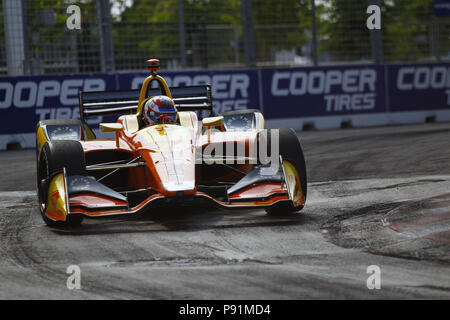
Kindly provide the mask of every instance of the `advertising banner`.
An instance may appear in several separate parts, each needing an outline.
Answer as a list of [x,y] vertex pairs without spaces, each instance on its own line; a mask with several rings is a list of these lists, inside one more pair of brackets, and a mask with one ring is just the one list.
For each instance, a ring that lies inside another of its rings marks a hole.
[[[214,115],[230,110],[249,109],[260,109],[266,119],[296,119],[315,117],[385,114],[392,112],[406,112],[430,110],[450,110],[450,63],[435,63],[431,64],[369,65],[358,65],[315,67],[277,68],[208,71],[165,71],[161,73],[170,87],[211,83]],[[38,120],[62,118],[79,118],[78,91],[96,91],[138,89],[149,72],[130,72],[128,73],[114,73],[5,77],[0,77],[0,114],[3,121],[0,127],[0,135],[33,134]],[[97,117],[86,120],[95,129],[100,121],[115,121],[108,118]]]
[[262,85],[264,113],[267,118],[277,118],[308,117],[372,113],[386,112],[385,79],[383,66],[367,65],[369,66],[342,66],[306,68],[262,69]]
[[390,111],[394,112],[405,111],[413,111],[450,109],[450,64],[441,63],[432,64],[388,65],[388,75],[389,91]]
[[446,17],[450,16],[450,0],[433,0],[433,12],[435,16],[440,17]]
[[[106,74],[84,74],[82,75],[54,75],[23,77],[0,77],[0,113],[2,121],[0,128],[0,134],[30,133],[35,131],[38,121],[47,119],[66,118],[79,118],[79,111],[78,94],[79,90],[84,91],[90,91],[115,90],[115,79],[114,75]],[[102,121],[99,119],[91,119],[96,122]]]

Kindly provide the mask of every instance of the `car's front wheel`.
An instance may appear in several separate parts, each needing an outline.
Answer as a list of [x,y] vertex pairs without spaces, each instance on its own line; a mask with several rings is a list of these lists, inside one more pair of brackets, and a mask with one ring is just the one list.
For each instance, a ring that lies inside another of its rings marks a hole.
[[54,140],[45,143],[40,154],[37,170],[37,179],[38,199],[39,211],[45,223],[50,226],[55,227],[71,227],[79,225],[83,219],[83,215],[75,215],[71,214],[67,216],[66,221],[56,221],[48,217],[46,213],[48,200],[48,192],[51,180],[55,175],[62,172],[64,167],[68,175],[85,175],[85,161],[83,149],[78,141],[66,140]]
[[272,130],[278,130],[279,148],[279,153],[283,160],[284,170],[291,179],[290,186],[292,190],[290,190],[291,197],[293,201],[287,202],[279,202],[266,209],[266,212],[271,215],[285,214],[299,211],[303,209],[307,194],[307,177],[305,160],[301,145],[296,133],[291,129],[283,128],[277,129],[267,130],[267,134],[265,138],[260,139],[260,143],[267,143],[268,156],[271,156],[271,152],[272,139],[276,136]]

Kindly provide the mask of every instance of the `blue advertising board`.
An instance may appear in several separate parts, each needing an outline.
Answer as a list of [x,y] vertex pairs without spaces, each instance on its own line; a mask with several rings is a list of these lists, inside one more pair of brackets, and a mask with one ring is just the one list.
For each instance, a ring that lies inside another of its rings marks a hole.
[[[286,119],[331,116],[366,115],[394,112],[433,110],[450,110],[450,63],[432,63],[427,64],[372,65],[360,65],[313,67],[194,71],[168,71],[160,72],[170,87],[211,83],[213,100],[213,114],[240,109],[261,109],[266,119]],[[139,89],[143,80],[148,76],[147,72],[110,73],[9,77],[0,77],[0,113],[2,121],[0,128],[0,135],[7,135],[33,133],[39,120],[62,118],[79,118],[78,91],[93,91]],[[96,117],[86,120],[94,129],[100,121],[115,121],[108,118]]]
[[384,71],[383,66],[368,65],[370,66],[342,66],[307,68],[262,69],[262,81],[264,109],[264,113],[267,118],[313,117],[320,116],[341,115],[386,112],[385,100]]
[[394,112],[405,111],[410,111],[450,109],[450,64],[440,63],[432,64],[414,64],[388,65],[388,75],[389,91],[390,111]]
[[[4,77],[0,78],[0,111],[2,122],[0,129],[0,134],[4,134],[27,133],[34,132],[38,121],[47,119],[66,118],[79,118],[79,111],[78,94],[79,90],[86,91],[115,90],[115,77],[111,74],[85,74],[83,75],[67,75],[20,77]],[[93,119],[94,122],[100,119]]]
[[446,17],[450,16],[450,0],[433,0],[433,11],[435,16],[440,17]]

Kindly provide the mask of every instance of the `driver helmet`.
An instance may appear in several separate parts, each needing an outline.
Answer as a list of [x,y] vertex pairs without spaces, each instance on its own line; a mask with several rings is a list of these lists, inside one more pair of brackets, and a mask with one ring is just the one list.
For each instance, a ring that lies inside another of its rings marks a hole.
[[155,96],[150,99],[145,103],[144,108],[144,118],[148,125],[160,124],[165,123],[174,123],[176,119],[177,110],[175,106],[174,101],[170,98],[166,96],[161,95],[159,96]]

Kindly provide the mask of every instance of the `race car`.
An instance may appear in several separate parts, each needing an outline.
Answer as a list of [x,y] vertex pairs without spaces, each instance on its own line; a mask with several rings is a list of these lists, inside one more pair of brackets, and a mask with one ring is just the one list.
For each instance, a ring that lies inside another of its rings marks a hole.
[[[169,88],[165,80],[156,72],[160,69],[158,59],[149,59],[147,68],[150,72],[139,90],[91,92],[79,92],[80,119],[55,119],[38,121],[36,135],[37,189],[39,210],[46,224],[55,227],[71,227],[79,225],[84,217],[95,218],[123,215],[132,215],[158,208],[174,205],[194,205],[206,202],[225,209],[242,208],[264,208],[268,214],[281,214],[299,211],[305,206],[307,191],[307,180],[304,156],[299,139],[292,129],[266,129],[263,115],[257,110],[240,110],[230,111],[211,117],[213,106],[210,84]],[[113,122],[100,123],[101,134],[111,136],[98,138],[93,129],[88,126],[88,117],[113,117]],[[166,100],[172,109],[163,114],[165,109],[160,104]],[[148,122],[155,115],[168,121]]]

